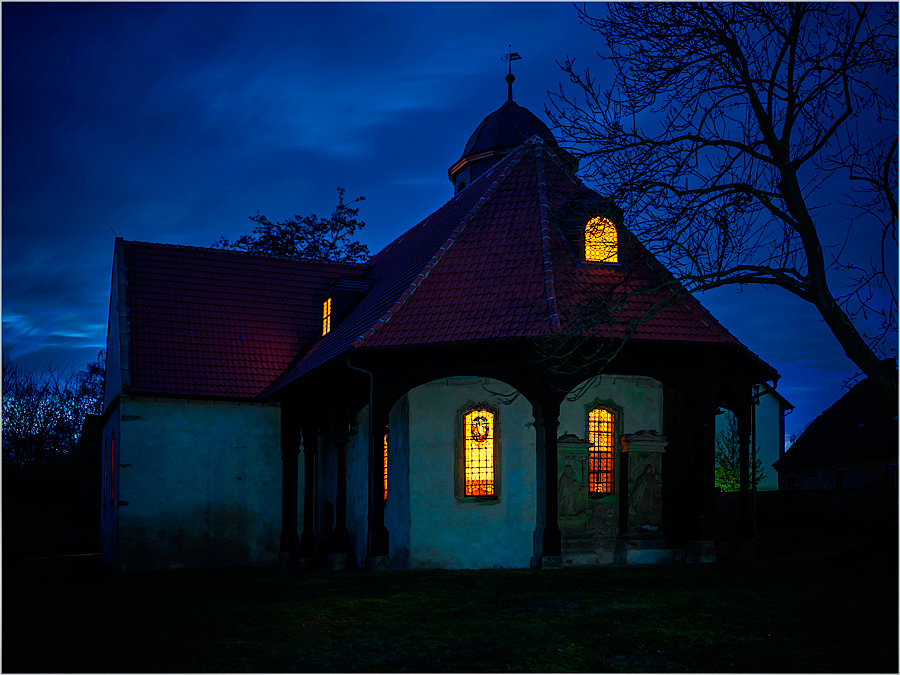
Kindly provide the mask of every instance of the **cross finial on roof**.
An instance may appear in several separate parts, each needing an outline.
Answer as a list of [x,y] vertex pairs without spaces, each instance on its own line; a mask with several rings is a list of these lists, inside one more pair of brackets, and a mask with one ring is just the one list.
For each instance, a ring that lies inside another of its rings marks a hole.
[[500,59],[509,63],[509,72],[505,79],[508,84],[508,101],[513,101],[512,91],[512,87],[515,77],[511,71],[511,65],[512,61],[521,59],[522,57],[517,53],[511,52],[511,45],[509,45],[509,52]]

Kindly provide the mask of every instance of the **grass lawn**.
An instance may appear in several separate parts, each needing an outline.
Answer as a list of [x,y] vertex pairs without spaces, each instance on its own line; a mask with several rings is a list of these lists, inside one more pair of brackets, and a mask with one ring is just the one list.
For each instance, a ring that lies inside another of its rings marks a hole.
[[523,672],[699,671],[704,672],[898,672],[898,610],[897,531],[847,527],[818,530],[761,532],[757,557],[737,558],[715,564],[549,571],[397,572],[383,574],[267,569],[232,569],[113,573],[101,568],[97,555],[7,557],[3,562],[3,624],[2,667],[4,672],[406,671]]

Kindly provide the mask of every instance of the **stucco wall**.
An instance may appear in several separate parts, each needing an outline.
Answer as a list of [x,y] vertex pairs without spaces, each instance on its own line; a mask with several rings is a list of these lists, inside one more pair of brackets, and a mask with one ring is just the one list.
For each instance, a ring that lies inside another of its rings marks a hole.
[[780,420],[781,410],[778,397],[771,393],[764,393],[760,398],[755,413],[755,444],[764,476],[757,486],[757,490],[778,490],[777,472],[772,467],[773,463],[779,459],[779,451],[782,440],[780,436]]
[[120,407],[118,569],[274,564],[278,562],[281,513],[280,410],[277,404],[257,404],[123,397]]
[[[485,378],[465,377],[440,380],[413,389],[407,394],[409,422],[409,511],[410,515],[409,560],[411,569],[518,568],[528,567],[532,556],[536,509],[535,442],[531,406],[522,395],[508,405],[487,390],[514,392],[508,384]],[[499,431],[500,453],[500,499],[495,503],[464,502],[457,499],[454,472],[456,457],[456,419],[458,410],[468,402],[486,403],[499,410],[495,426]]]
[[[575,400],[564,399],[560,409],[559,435],[573,434],[587,441],[587,409],[596,401],[613,404],[622,410],[620,433],[625,434],[654,430],[663,433],[663,389],[661,383],[651,378],[638,376],[613,375],[601,375]],[[576,387],[573,391],[581,393],[583,387]]]

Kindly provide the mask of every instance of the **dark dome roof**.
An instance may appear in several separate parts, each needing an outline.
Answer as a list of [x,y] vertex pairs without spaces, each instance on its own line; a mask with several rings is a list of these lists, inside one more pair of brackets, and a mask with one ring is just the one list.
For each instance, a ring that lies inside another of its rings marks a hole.
[[514,101],[507,101],[497,110],[487,116],[476,129],[467,142],[461,158],[467,157],[491,150],[516,147],[532,136],[536,134],[553,147],[558,147],[558,143],[546,125],[526,108],[519,106]]

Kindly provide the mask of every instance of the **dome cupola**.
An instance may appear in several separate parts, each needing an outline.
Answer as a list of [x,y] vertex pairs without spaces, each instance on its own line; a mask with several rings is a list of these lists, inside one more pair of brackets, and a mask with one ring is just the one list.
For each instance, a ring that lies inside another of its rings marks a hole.
[[[533,135],[537,135],[549,146],[553,148],[567,160],[574,168],[578,165],[570,155],[559,147],[555,138],[547,126],[528,109],[518,105],[512,100],[512,86],[515,76],[511,72],[505,77],[508,84],[508,100],[499,108],[484,118],[472,134],[466,144],[461,157],[448,170],[449,179],[454,185],[454,194],[459,192],[491,167]],[[512,58],[521,58],[516,54],[512,54]]]
[[526,108],[518,105],[510,99],[498,109],[485,117],[472,134],[466,144],[461,157],[448,170],[449,177],[457,192],[474,180],[506,155],[536,133],[551,147],[558,148],[558,143],[546,125]]

